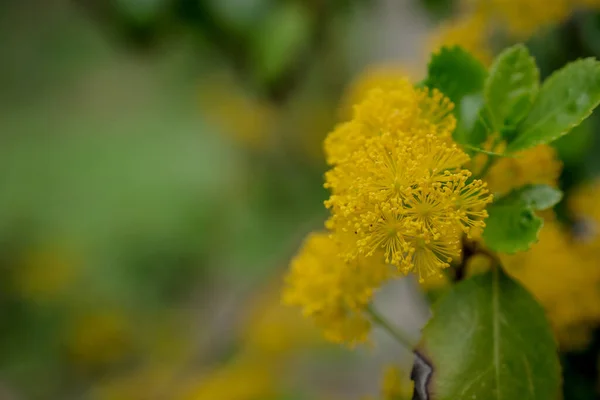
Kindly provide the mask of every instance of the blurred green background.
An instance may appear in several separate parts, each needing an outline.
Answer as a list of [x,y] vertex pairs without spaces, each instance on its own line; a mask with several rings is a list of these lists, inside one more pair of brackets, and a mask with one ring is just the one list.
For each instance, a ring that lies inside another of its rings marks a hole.
[[[321,149],[324,135],[348,112],[349,84],[370,65],[403,72],[417,82],[424,75],[433,29],[458,6],[456,0],[5,0],[0,3],[0,400],[32,399],[169,400],[351,400],[379,392],[381,365],[391,362],[410,368],[408,354],[379,336],[377,348],[350,352],[326,345],[296,311],[279,306],[281,278],[306,232],[322,228],[326,215],[322,175],[326,168]],[[599,20],[596,13],[587,13],[528,41],[545,75],[577,56],[598,55]],[[561,180],[567,189],[596,175],[600,169],[593,121],[556,145],[565,167]],[[409,282],[401,281],[385,312],[415,335],[427,316],[427,307]],[[564,358],[577,372],[566,378],[573,393],[582,387],[589,392],[597,380],[598,337],[587,351]]]
[[[357,380],[358,367],[342,366],[355,355],[322,347],[313,331],[298,335],[305,323],[291,310],[278,311],[280,278],[304,234],[322,227],[325,215],[321,141],[337,119],[340,96],[348,81],[365,66],[376,61],[396,62],[420,49],[412,36],[425,31],[425,16],[417,3],[302,0],[117,0],[45,1],[26,0],[0,2],[0,399],[278,399],[358,397],[356,390],[377,390],[379,370]],[[305,349],[317,346],[318,367],[295,365],[294,370],[310,371],[337,366],[326,378],[293,381],[281,378],[292,348],[305,357]],[[226,392],[231,386],[245,388],[238,393]],[[408,31],[409,37],[398,40],[399,33]],[[255,377],[264,365],[268,373]],[[276,348],[281,336],[284,349]]]

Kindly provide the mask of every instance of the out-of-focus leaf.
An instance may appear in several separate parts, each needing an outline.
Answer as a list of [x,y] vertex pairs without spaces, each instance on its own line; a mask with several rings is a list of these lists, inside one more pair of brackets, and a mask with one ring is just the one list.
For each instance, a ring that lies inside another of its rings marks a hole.
[[236,31],[249,33],[247,31],[255,26],[268,10],[269,5],[267,0],[230,0],[226,1],[218,0],[209,0],[208,3],[219,20]]
[[146,23],[154,21],[164,9],[167,4],[167,0],[117,0],[116,5],[121,13],[131,19],[139,23]]
[[301,53],[306,49],[311,34],[312,22],[310,14],[301,4],[294,2],[284,2],[274,9],[256,29],[252,44],[252,54],[255,72],[259,79],[268,83],[274,81],[297,61]]

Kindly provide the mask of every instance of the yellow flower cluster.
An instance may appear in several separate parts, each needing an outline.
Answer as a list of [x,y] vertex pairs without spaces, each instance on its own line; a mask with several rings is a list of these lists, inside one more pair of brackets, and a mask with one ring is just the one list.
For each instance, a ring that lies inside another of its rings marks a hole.
[[342,121],[352,119],[354,106],[362,102],[374,88],[379,88],[386,90],[393,89],[398,86],[398,82],[402,82],[407,77],[406,67],[387,65],[370,66],[358,76],[346,89],[342,99],[339,113]]
[[482,180],[471,180],[471,172],[463,167],[471,159],[450,139],[456,123],[452,114],[453,104],[437,90],[415,89],[407,80],[399,80],[393,88],[372,90],[364,101],[355,107],[353,119],[338,126],[326,139],[325,148],[328,162],[334,167],[326,173],[326,186],[332,194],[326,205],[333,213],[326,224],[342,247],[340,254],[347,262],[361,257],[378,259],[381,251],[386,262],[395,265],[401,273],[415,272],[421,281],[441,274],[441,269],[446,268],[453,259],[460,255],[460,237],[484,226],[485,207],[492,199]]
[[339,246],[325,233],[312,233],[306,240],[299,254],[292,262],[290,272],[286,280],[287,285],[283,294],[283,302],[289,305],[301,306],[304,315],[313,319],[324,332],[327,339],[335,342],[353,345],[367,340],[371,325],[365,311],[373,296],[374,290],[391,277],[391,269],[382,262],[374,262],[364,265],[364,259],[356,259],[348,263],[339,257]]

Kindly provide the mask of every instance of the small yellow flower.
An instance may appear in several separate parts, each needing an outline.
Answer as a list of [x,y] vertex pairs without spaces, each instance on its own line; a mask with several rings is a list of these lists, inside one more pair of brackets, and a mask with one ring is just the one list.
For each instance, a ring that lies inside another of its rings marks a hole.
[[292,262],[290,272],[286,279],[286,286],[283,293],[283,302],[288,305],[299,306],[305,316],[312,318],[319,327],[324,330],[326,338],[332,341],[352,345],[366,341],[371,327],[370,321],[364,313],[371,300],[376,289],[392,276],[390,268],[378,260],[369,260],[357,259],[351,262],[346,262],[338,256],[340,249],[338,244],[331,239],[327,233],[313,233],[308,237],[299,253]]
[[192,384],[182,390],[182,394],[176,398],[183,400],[248,400],[272,398],[277,397],[277,378],[275,366],[254,359],[242,357],[212,371],[199,379],[194,379]]
[[540,240],[528,252],[501,256],[503,264],[508,272],[528,288],[544,307],[557,337],[563,348],[573,348],[585,344],[590,331],[600,320],[600,275],[596,263],[600,252],[591,255],[575,241],[564,228],[554,221],[547,221],[540,233]]
[[502,26],[506,28],[509,34],[516,39],[525,39],[529,37],[537,30],[546,26],[559,23],[565,20],[570,13],[569,0],[481,0],[489,3],[489,10]]
[[73,255],[63,249],[50,247],[51,248],[38,248],[27,251],[14,270],[13,279],[13,288],[21,297],[33,302],[46,302],[55,300],[66,292],[69,287],[73,284],[77,276],[78,267],[80,263]]
[[260,150],[268,147],[269,136],[277,119],[276,111],[265,100],[249,94],[231,80],[221,76],[217,76],[206,82],[203,82],[202,89],[199,94],[199,100],[201,111],[209,123],[219,130],[221,134],[229,136],[238,142],[255,150]]
[[82,366],[92,368],[99,368],[121,362],[133,349],[132,339],[133,335],[132,327],[126,316],[118,310],[101,310],[84,314],[74,319],[66,334],[66,346],[74,362]]
[[354,112],[352,120],[338,125],[325,139],[325,150],[327,162],[332,165],[344,162],[357,149],[361,148],[367,138],[378,136],[382,133],[386,132],[396,136],[407,132],[419,130],[425,132],[436,134],[441,137],[449,138],[456,125],[456,120],[452,112],[454,105],[437,90],[417,89],[406,79],[399,79],[390,83],[384,88],[379,87],[372,89],[364,99],[354,107]]
[[470,12],[442,24],[438,30],[436,30],[431,40],[431,47],[436,50],[443,46],[450,46],[457,45],[462,47],[469,52],[486,66],[491,65],[493,58],[491,47],[488,42],[490,26],[487,16],[480,12]]
[[342,120],[346,120],[352,118],[353,106],[362,102],[373,89],[380,88],[386,90],[394,88],[398,83],[406,80],[406,73],[403,67],[393,66],[378,66],[369,68],[359,75],[357,79],[350,84],[343,96],[340,109],[340,115]]
[[290,313],[288,308],[281,304],[280,299],[281,285],[274,285],[259,295],[251,304],[247,312],[248,318],[241,332],[243,345],[247,352],[252,352],[264,359],[270,358],[274,361],[288,357],[296,351],[305,350],[311,346],[319,343],[320,337],[317,333],[314,326],[300,315],[295,313]]

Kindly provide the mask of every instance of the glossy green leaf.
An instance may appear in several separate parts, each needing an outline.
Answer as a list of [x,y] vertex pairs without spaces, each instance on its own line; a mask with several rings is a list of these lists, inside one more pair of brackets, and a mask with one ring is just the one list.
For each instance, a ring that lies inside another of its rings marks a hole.
[[417,349],[417,357],[414,371],[416,399],[439,400],[549,400],[558,398],[560,386],[560,368],[555,340],[542,308],[522,286],[509,277],[498,267],[486,273],[461,282],[451,289],[435,306],[432,318],[424,329],[422,339]]
[[600,64],[596,59],[588,58],[571,63],[553,74],[544,82],[534,103],[528,115],[518,127],[515,140],[509,144],[507,151],[514,152],[533,147],[539,144],[549,143],[564,135],[583,121],[600,102]]
[[509,253],[513,253],[526,250],[538,240],[538,234],[543,225],[543,220],[535,214],[535,211],[542,210],[552,207],[562,199],[562,192],[547,185],[530,185],[515,191],[497,200],[488,207],[489,216],[486,222],[486,227],[483,234],[483,238],[487,246],[494,251]]
[[503,51],[496,59],[490,69],[488,78],[485,83],[484,95],[494,128],[498,132],[505,126],[513,126],[525,118],[533,103],[539,89],[539,71],[533,58],[524,45],[518,44]]
[[468,95],[482,92],[487,72],[483,65],[473,56],[461,47],[457,46],[451,47],[442,47],[441,50],[433,55],[428,66],[428,76],[426,81],[426,85],[431,88],[437,88],[454,102],[457,107],[460,106],[463,98]]

